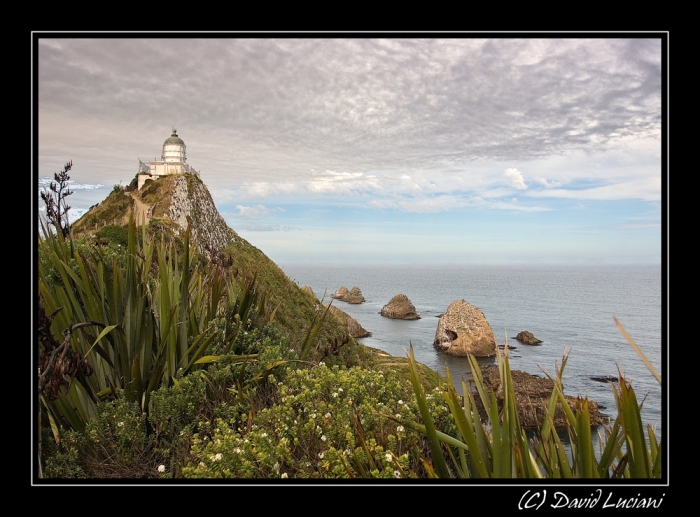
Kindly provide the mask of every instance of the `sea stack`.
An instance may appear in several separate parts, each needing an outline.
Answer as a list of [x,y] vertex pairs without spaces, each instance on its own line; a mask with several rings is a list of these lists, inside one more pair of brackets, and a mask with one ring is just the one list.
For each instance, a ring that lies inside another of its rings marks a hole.
[[347,297],[348,291],[348,290],[345,286],[341,286],[335,293],[330,296],[335,299],[339,299],[343,300],[346,295]]
[[477,307],[463,300],[452,301],[448,307],[447,312],[440,316],[434,342],[434,347],[450,355],[461,356],[473,355],[477,357],[486,357],[495,356],[497,349],[497,344],[493,332],[482,311]]
[[417,313],[415,307],[407,296],[403,294],[397,294],[382,308],[380,314],[385,317],[396,319],[413,320],[421,318]]
[[365,299],[359,287],[355,286],[342,298],[342,300],[352,304],[357,304],[364,303]]

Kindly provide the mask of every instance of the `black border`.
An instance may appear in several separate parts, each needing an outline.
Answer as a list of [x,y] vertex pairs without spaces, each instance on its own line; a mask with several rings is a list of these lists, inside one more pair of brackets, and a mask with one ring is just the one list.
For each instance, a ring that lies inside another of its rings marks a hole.
[[[668,327],[669,261],[668,230],[669,194],[668,177],[669,165],[668,142],[669,103],[668,94],[669,70],[669,31],[532,32],[528,31],[506,31],[500,32],[480,31],[458,32],[391,31],[387,32],[359,31],[336,32],[315,31],[157,32],[97,32],[31,31],[31,138],[32,160],[31,224],[32,312],[32,331],[30,379],[31,433],[31,483],[32,487],[55,486],[222,486],[239,485],[252,487],[265,486],[374,487],[451,487],[467,485],[486,489],[483,495],[497,495],[498,508],[542,510],[553,510],[552,505],[565,500],[564,495],[571,502],[576,498],[584,505],[601,490],[597,509],[615,509],[614,505],[622,499],[632,506],[641,499],[651,498],[658,507],[669,507],[671,491],[669,465],[670,410],[669,365],[669,331]],[[36,329],[34,325],[38,300],[38,268],[36,257],[36,241],[38,234],[38,40],[45,37],[58,38],[223,38],[248,37],[369,38],[380,37],[401,38],[454,37],[593,38],[659,38],[662,45],[662,129],[661,133],[662,195],[661,203],[662,245],[662,378],[662,418],[665,425],[661,439],[664,459],[662,479],[647,481],[626,480],[622,481],[565,482],[557,480],[524,483],[517,480],[500,480],[486,483],[482,482],[408,480],[376,482],[289,480],[278,483],[237,480],[221,483],[212,480],[201,483],[161,480],[145,483],[132,480],[38,480],[36,450],[38,441],[35,410],[38,403],[35,374],[38,357]],[[604,507],[606,501],[613,506]]]

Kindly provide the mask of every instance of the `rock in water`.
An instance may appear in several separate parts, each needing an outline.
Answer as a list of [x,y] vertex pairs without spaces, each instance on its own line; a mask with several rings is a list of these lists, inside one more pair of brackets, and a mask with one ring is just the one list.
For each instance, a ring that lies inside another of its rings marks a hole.
[[521,342],[528,345],[537,345],[543,342],[536,338],[531,332],[527,331],[522,331],[517,334],[516,339]]
[[389,318],[411,320],[420,319],[420,317],[417,313],[415,307],[407,296],[403,294],[397,294],[383,307],[380,313],[381,315]]
[[339,299],[343,300],[348,293],[348,289],[344,286],[341,286],[335,293],[330,296],[335,299]]
[[359,287],[355,286],[342,298],[342,300],[352,304],[359,304],[365,301],[365,299]]
[[463,300],[458,300],[451,303],[448,307],[447,312],[440,317],[435,335],[434,346],[448,354],[458,356],[466,356],[470,354],[479,357],[487,357],[496,355],[497,345],[492,329],[480,309]]
[[354,338],[360,338],[372,335],[360,325],[359,322],[340,309],[332,305],[329,310],[331,314],[347,327],[350,335]]
[[[551,379],[539,377],[517,370],[511,370],[511,375],[520,424],[525,429],[540,429],[547,413],[549,401],[555,384]],[[499,409],[502,409],[504,395],[498,368],[497,366],[481,366],[481,370],[485,386],[496,394]],[[598,405],[595,401],[588,400],[590,421],[592,426],[603,425],[605,421],[599,410]],[[556,406],[553,422],[556,429],[566,429],[566,416],[560,403]],[[565,395],[566,401],[573,412],[583,399],[576,397]],[[479,399],[477,405],[482,416],[487,417]]]

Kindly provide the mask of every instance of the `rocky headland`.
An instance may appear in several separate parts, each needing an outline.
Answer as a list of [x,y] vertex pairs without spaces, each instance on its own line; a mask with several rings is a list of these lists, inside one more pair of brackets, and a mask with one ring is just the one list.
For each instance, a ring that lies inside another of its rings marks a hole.
[[415,307],[407,296],[403,294],[397,294],[382,308],[380,314],[385,317],[389,318],[398,319],[411,320],[420,319],[420,317],[417,313]]
[[[372,334],[361,326],[358,321],[340,309],[332,305],[331,304],[329,311],[334,318],[335,318],[348,329],[348,333],[354,338],[368,337]],[[301,288],[303,292],[317,300],[317,298],[311,287],[306,285]],[[332,294],[333,299],[337,297]]]
[[343,311],[335,306],[331,306],[329,310],[331,314],[347,327],[350,335],[354,338],[368,337],[372,334],[362,327],[359,322]]
[[448,307],[447,312],[440,316],[435,336],[434,347],[450,355],[461,356],[473,355],[477,357],[486,357],[495,356],[497,349],[497,344],[492,330],[482,311],[477,307],[463,300],[452,301]]

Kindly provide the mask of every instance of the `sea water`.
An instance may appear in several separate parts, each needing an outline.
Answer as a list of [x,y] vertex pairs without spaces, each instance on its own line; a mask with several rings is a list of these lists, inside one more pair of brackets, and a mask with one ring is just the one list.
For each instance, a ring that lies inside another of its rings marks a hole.
[[[393,355],[405,357],[411,344],[417,360],[444,375],[447,365],[457,386],[470,376],[467,358],[449,356],[433,347],[438,319],[452,301],[462,299],[480,308],[492,328],[499,344],[509,343],[511,368],[542,376],[546,372],[553,376],[566,350],[569,355],[563,378],[566,395],[585,396],[597,402],[604,416],[613,416],[617,413],[610,383],[595,381],[592,377],[618,376],[618,369],[631,382],[640,401],[644,399],[642,414],[643,421],[654,426],[660,436],[663,426],[664,391],[643,362],[616,327],[612,316],[617,318],[657,370],[661,372],[666,340],[662,338],[662,272],[660,266],[628,265],[563,266],[559,265],[484,266],[464,265],[394,265],[388,266],[288,265],[282,267],[285,273],[300,286],[309,285],[317,296],[327,302],[339,286],[360,287],[366,301],[357,305],[334,300],[333,304],[354,318],[373,335],[358,341]],[[381,308],[398,292],[407,295],[422,318],[408,321],[390,319],[380,316]],[[543,342],[538,346],[527,346],[515,340],[517,333],[526,329]],[[495,364],[495,359],[484,359],[481,364]]]

